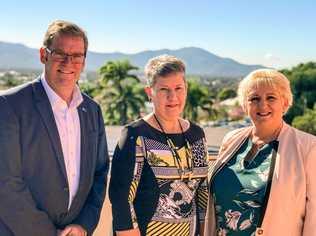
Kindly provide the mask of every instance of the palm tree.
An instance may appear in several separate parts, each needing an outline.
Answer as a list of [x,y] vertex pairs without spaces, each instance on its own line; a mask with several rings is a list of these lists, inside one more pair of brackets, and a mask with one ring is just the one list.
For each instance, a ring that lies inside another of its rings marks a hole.
[[208,96],[208,91],[207,87],[201,85],[197,82],[193,80],[189,80],[188,83],[188,92],[184,114],[185,117],[192,121],[198,121],[199,115],[199,111],[203,111],[207,112],[209,116],[211,116],[216,115],[216,111],[212,108],[213,102],[209,95]]
[[140,80],[136,75],[130,74],[130,70],[137,70],[138,68],[130,64],[130,62],[126,60],[121,61],[110,61],[100,68],[100,92],[96,99],[100,102],[103,109],[105,122],[107,124],[115,124],[124,125],[128,122],[135,119],[139,118],[141,110],[144,106],[145,99],[146,97],[140,84]]
[[138,70],[138,67],[131,65],[129,61],[127,60],[123,60],[119,61],[110,61],[108,62],[100,68],[100,71],[101,81],[105,83],[111,83],[120,90],[122,88],[121,83],[121,82],[126,80],[127,78],[137,81],[135,82],[139,82],[139,78],[136,76],[130,73],[131,70]]

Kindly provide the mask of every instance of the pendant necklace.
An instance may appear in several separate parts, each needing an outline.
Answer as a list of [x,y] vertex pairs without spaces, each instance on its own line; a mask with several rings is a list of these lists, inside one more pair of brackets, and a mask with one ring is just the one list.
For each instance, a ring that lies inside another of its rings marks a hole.
[[191,178],[193,174],[193,159],[191,146],[189,142],[185,136],[183,129],[179,120],[178,118],[178,121],[179,125],[184,142],[185,148],[185,152],[187,168],[186,166],[185,168],[178,152],[178,148],[176,147],[171,139],[165,132],[161,124],[155,114],[153,114],[155,120],[162,132],[170,149],[171,152],[174,159],[175,165],[178,169],[178,172],[182,181],[183,177],[186,177]]

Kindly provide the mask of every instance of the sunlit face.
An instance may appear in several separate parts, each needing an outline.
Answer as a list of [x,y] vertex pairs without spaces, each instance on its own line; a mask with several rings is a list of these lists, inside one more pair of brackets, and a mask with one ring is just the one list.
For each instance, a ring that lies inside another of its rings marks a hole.
[[[56,61],[53,55],[46,50],[45,48],[41,48],[40,51],[41,62],[45,65],[45,77],[48,83],[53,90],[58,94],[68,93],[72,93],[73,90],[76,83],[80,78],[80,74],[84,67],[85,62],[81,63],[73,63],[71,57],[67,57],[62,61]],[[60,54],[64,54],[77,56],[80,55],[84,55],[85,51],[84,44],[84,40],[80,37],[76,37],[64,35],[55,37],[52,43],[48,50],[54,51]]]
[[282,97],[278,91],[272,87],[267,85],[262,85],[260,86],[251,88],[247,96],[246,110],[253,123],[257,127],[261,127],[270,129],[274,129],[278,127],[282,121],[283,114],[286,109],[288,104],[286,100]]
[[148,96],[152,101],[154,109],[154,113],[160,118],[166,120],[177,120],[181,115],[183,111],[185,104],[187,93],[187,88],[184,77],[184,73],[173,73],[164,77],[157,78],[155,84],[151,87],[146,88],[146,92]]

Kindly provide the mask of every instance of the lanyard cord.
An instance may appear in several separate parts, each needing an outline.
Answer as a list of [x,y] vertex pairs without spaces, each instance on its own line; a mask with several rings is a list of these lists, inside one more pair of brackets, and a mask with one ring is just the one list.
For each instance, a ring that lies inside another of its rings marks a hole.
[[[176,164],[178,165],[178,171],[182,179],[183,172],[184,174],[185,172],[185,171],[181,161],[181,159],[174,144],[170,138],[165,132],[161,124],[155,114],[153,114],[154,117],[166,140]],[[185,145],[185,149],[187,166],[189,171],[192,172],[193,166],[193,161],[191,147],[189,143],[184,134],[183,129],[179,120],[178,118],[178,121],[181,131],[183,139]]]

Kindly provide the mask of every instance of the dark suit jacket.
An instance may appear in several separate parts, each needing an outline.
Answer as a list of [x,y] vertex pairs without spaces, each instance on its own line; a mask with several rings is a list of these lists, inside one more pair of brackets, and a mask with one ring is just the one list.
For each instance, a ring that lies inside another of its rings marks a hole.
[[15,88],[0,94],[0,236],[10,235],[37,236],[56,236],[56,229],[62,229],[69,224],[78,224],[87,230],[89,235],[93,232],[98,222],[105,195],[106,183],[106,177],[108,170],[108,158],[105,131],[100,108],[93,100],[83,94],[83,101],[78,109],[81,131],[81,156],[80,179],[78,191],[72,202],[70,209],[68,211],[69,192],[66,172],[60,140],[52,109],[49,101],[41,82],[37,79],[31,83]]

